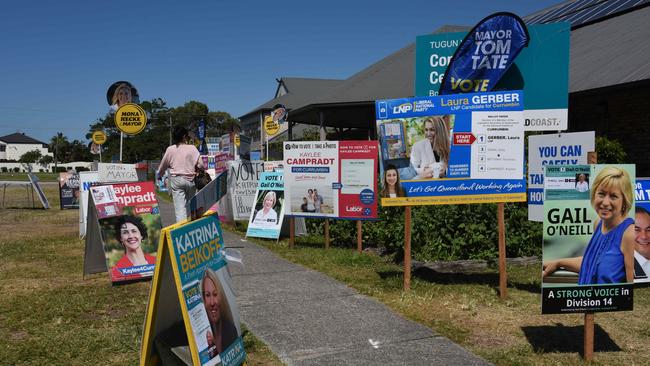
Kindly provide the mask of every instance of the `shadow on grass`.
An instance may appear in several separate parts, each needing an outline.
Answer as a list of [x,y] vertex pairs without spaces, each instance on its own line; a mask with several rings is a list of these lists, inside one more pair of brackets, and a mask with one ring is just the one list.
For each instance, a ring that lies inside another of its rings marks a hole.
[[[584,357],[583,333],[584,331],[584,326],[572,326],[568,327],[561,324],[557,324],[554,326],[536,326],[522,327],[525,336],[530,344],[536,352],[549,353],[555,352],[564,353],[570,353],[577,352]],[[594,352],[618,352],[622,350],[610,337],[608,333],[597,324],[594,325]]]
[[[455,273],[439,272],[426,267],[419,267],[413,270],[412,275],[423,281],[440,284],[467,284],[490,285],[498,294],[499,274],[494,272],[479,272]],[[541,293],[541,289],[539,284],[508,281],[508,287],[533,293]],[[403,271],[377,271],[378,275],[383,279],[388,279],[396,277],[403,277]]]

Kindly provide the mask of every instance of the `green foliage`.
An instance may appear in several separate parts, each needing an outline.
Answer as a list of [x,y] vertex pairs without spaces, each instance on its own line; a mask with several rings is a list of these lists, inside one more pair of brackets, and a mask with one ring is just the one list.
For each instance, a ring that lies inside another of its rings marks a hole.
[[[164,100],[158,98],[140,103],[148,116],[147,126],[140,134],[132,136],[124,135],[122,161],[132,163],[145,160],[160,160],[165,150],[171,143],[171,130],[177,126],[183,126],[196,133],[200,119],[206,122],[206,135],[210,137],[217,137],[237,129],[238,121],[227,113],[222,111],[210,112],[206,104],[196,101],[190,101],[181,106],[174,108],[168,108]],[[103,159],[106,160],[119,155],[120,143],[120,131],[115,127],[113,115],[108,114],[103,118],[99,118],[94,124],[90,125],[86,138],[90,140],[93,132],[97,130],[103,130],[107,136],[106,142],[103,146]]]
[[[472,259],[492,259],[498,256],[497,204],[474,204],[468,205],[423,206],[412,207],[412,252],[415,259],[424,261]],[[506,248],[508,257],[541,255],[542,228],[540,223],[528,221],[526,204],[514,204],[506,204]],[[363,241],[365,246],[385,247],[392,252],[401,253],[404,241],[404,207],[381,207],[379,211],[380,221],[363,223]],[[356,225],[354,221],[344,220],[330,220],[330,237],[333,245],[352,247],[356,245]],[[323,220],[307,219],[308,232],[323,235]]]
[[601,164],[617,164],[624,163],[627,156],[627,154],[624,150],[622,145],[619,141],[614,139],[610,139],[604,136],[599,136],[595,138],[598,163]]
[[19,161],[21,163],[27,164],[31,164],[39,161],[42,157],[40,150],[32,150],[25,153],[20,156]]

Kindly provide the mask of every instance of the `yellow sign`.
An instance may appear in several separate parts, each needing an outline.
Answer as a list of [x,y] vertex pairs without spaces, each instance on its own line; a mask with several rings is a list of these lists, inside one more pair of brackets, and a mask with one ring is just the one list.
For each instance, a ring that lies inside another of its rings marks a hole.
[[117,128],[124,133],[131,135],[135,135],[143,131],[146,126],[147,121],[147,117],[145,112],[138,104],[128,103],[121,106],[115,113],[115,123]]
[[236,134],[234,138],[234,142],[237,147],[241,146],[240,145],[240,138],[238,134]]
[[264,119],[264,128],[267,134],[267,135],[272,136],[278,133],[280,126],[278,122],[274,121],[272,117],[267,115]]
[[107,138],[105,133],[102,131],[95,131],[92,135],[92,141],[96,144],[101,145],[105,143]]

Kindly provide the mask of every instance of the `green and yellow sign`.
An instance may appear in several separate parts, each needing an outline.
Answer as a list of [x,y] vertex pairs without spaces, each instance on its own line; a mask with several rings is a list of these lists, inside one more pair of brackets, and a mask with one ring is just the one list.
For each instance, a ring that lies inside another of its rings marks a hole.
[[131,135],[135,135],[143,131],[146,126],[147,118],[145,111],[138,105],[133,103],[128,103],[121,106],[115,113],[115,123],[117,128],[124,133]]
[[92,135],[92,141],[96,144],[101,145],[105,143],[107,138],[106,134],[102,131],[94,131]]

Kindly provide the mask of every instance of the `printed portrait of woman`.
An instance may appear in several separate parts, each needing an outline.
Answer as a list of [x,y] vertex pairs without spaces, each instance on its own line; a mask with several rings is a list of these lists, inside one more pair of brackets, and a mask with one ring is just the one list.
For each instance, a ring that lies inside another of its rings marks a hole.
[[264,199],[261,208],[257,210],[255,216],[252,223],[256,226],[274,226],[278,224],[278,217],[277,213],[274,208],[276,204],[277,200],[276,191],[269,191],[264,195]]
[[594,231],[582,257],[566,258],[544,262],[543,267],[543,277],[547,276],[562,268],[579,274],[578,285],[634,282],[634,256],[635,234],[634,220],[628,216],[628,212],[633,208],[634,193],[629,173],[623,169],[613,166],[607,166],[600,171],[593,182],[590,193],[591,204],[598,217],[594,224]]
[[123,105],[129,103],[139,103],[139,97],[137,91],[130,82],[122,81],[118,81],[110,86],[107,92],[107,100],[110,106],[110,112],[113,113],[119,109]]
[[119,218],[114,227],[116,240],[123,246],[125,252],[121,259],[112,267],[112,278],[119,278],[125,276],[118,269],[156,263],[156,257],[145,253],[142,248],[142,242],[148,239],[147,228],[140,217],[129,215],[124,215]]
[[208,352],[211,358],[215,357],[226,349],[235,341],[238,336],[236,328],[233,321],[231,309],[227,300],[221,283],[218,278],[216,273],[211,269],[207,268],[204,273],[200,283],[202,300],[205,308],[210,326],[210,328],[205,335],[208,346]]
[[400,179],[398,171],[396,167],[392,165],[389,165],[384,172],[383,186],[381,193],[381,197],[387,198],[406,197],[405,193],[400,183]]

